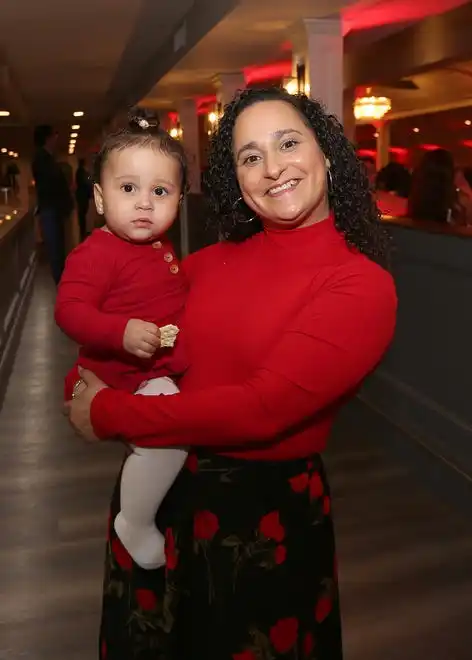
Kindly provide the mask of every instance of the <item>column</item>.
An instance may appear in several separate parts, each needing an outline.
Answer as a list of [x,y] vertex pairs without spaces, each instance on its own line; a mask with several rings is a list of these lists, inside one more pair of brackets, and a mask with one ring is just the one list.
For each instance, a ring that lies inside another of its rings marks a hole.
[[183,143],[185,147],[189,163],[189,174],[190,192],[197,194],[201,192],[201,174],[199,144],[199,124],[196,103],[194,99],[186,99],[181,101],[178,107],[179,118],[183,134]]
[[235,73],[230,73],[218,74],[215,79],[214,82],[216,89],[217,101],[223,108],[232,101],[237,91],[245,89],[246,85],[243,72],[237,72]]
[[375,124],[377,135],[377,153],[376,166],[378,172],[389,163],[390,157],[389,151],[390,147],[390,121],[380,121]]
[[303,61],[305,68],[305,81],[309,84],[311,97],[322,102],[327,108],[330,113],[335,115],[343,122],[343,90],[344,86],[343,73],[343,46],[342,25],[340,16],[322,19],[306,18],[299,25],[294,36],[294,65]]
[[356,121],[353,109],[355,94],[355,92],[352,88],[344,89],[343,102],[343,126],[346,137],[354,144],[356,143]]

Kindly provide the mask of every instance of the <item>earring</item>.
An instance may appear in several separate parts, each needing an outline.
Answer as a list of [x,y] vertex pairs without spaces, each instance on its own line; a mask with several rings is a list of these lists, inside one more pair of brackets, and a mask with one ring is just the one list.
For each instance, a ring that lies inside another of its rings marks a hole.
[[331,192],[333,191],[333,180],[331,170],[329,166],[327,169],[326,175],[327,177],[328,191]]
[[[254,221],[255,220],[255,216],[250,217],[252,218],[246,219],[242,219],[238,220],[238,223],[244,224],[248,224]],[[232,206],[232,209],[235,210],[235,208],[238,203],[243,201],[242,197],[240,195],[240,197],[236,199]]]

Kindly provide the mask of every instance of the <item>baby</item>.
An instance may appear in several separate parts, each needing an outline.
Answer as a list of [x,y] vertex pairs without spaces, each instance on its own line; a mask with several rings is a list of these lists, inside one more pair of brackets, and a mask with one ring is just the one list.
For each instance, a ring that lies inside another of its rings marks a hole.
[[[179,391],[173,379],[182,374],[187,366],[181,342],[177,335],[187,293],[187,283],[165,234],[178,215],[179,206],[186,188],[187,164],[183,147],[149,119],[136,117],[127,128],[106,137],[96,158],[94,194],[97,212],[105,217],[105,226],[96,230],[69,255],[58,291],[55,313],[56,322],[63,331],[80,346],[78,361],[66,378],[65,395],[67,401],[81,388],[78,366],[90,369],[109,386],[145,395],[174,394]],[[164,538],[155,525],[156,512],[188,456],[183,449],[133,449],[125,462],[121,478],[121,510],[114,522],[117,535],[137,564],[146,569],[157,568],[165,563]]]

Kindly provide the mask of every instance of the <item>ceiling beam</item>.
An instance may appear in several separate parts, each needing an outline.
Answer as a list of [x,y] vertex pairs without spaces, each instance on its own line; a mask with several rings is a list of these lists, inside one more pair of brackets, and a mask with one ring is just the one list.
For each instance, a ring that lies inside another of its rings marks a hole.
[[[132,106],[142,99],[168,71],[172,69],[191,49],[237,5],[237,0],[195,0],[190,8],[164,41],[159,41],[157,47],[148,56],[147,60],[131,72],[124,61],[119,68],[108,94],[108,106],[109,116],[113,116],[123,108]],[[157,19],[152,25],[148,20],[147,29],[155,31],[159,30],[159,22]]]

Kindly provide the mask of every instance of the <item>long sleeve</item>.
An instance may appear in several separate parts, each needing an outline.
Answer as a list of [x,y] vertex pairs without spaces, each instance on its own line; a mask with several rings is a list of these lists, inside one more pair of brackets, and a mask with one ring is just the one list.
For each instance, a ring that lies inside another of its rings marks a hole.
[[112,257],[97,247],[89,240],[79,246],[68,257],[65,270],[59,286],[55,309],[55,320],[64,333],[81,346],[96,351],[122,351],[123,336],[129,317],[125,315],[104,313],[101,309],[101,304],[106,295],[113,278],[113,266]]
[[120,436],[138,445],[154,447],[180,445],[231,447],[273,442],[310,421],[315,415],[351,392],[379,362],[393,336],[396,313],[396,296],[393,282],[389,274],[377,268],[370,268],[367,260],[337,270],[312,300],[308,300],[300,314],[284,330],[269,355],[246,381],[237,385],[221,386],[179,394],[171,397],[141,397],[107,389],[97,395],[92,405],[92,423],[97,434],[102,438]]

